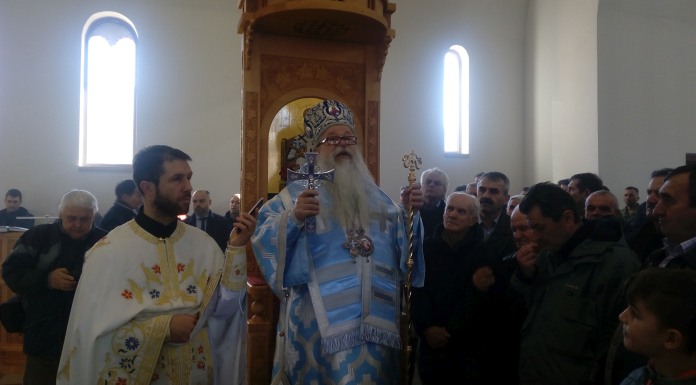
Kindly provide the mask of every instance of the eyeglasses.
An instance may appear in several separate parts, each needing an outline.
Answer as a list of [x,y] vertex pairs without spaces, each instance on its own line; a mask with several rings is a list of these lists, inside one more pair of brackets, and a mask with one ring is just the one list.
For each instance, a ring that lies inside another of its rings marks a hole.
[[356,145],[357,143],[357,137],[355,136],[330,136],[320,141],[318,145],[326,144],[333,145],[338,145],[342,143],[343,143],[348,146],[351,145]]

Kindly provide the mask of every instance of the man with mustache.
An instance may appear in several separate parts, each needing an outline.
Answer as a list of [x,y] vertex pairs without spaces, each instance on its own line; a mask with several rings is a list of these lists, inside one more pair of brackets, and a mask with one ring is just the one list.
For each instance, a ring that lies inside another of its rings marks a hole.
[[[358,148],[352,112],[344,103],[327,99],[304,111],[304,124],[310,147],[318,153],[317,162],[322,171],[334,170],[333,182],[324,182],[315,189],[309,189],[300,181],[291,183],[260,209],[258,225],[252,240],[255,255],[265,279],[281,302],[273,372],[273,383],[308,384],[361,384],[366,383],[399,384],[399,350],[402,343],[399,333],[399,316],[401,311],[402,285],[407,276],[408,242],[406,223],[408,212],[394,202],[376,185],[365,164]],[[416,224],[412,286],[419,287],[423,284],[422,228],[419,217],[415,215]],[[417,211],[422,205],[422,191],[417,183],[402,191],[405,204]],[[314,220],[314,226],[308,226],[307,219]]]
[[214,240],[202,231],[178,220],[177,216],[187,212],[191,198],[191,180],[190,156],[179,150],[161,144],[142,149],[133,159],[133,178],[143,195],[144,204],[135,219],[113,230],[86,254],[82,276],[76,292],[58,373],[58,384],[101,384],[112,383],[145,384],[244,384],[246,319],[244,312],[246,288],[246,264],[245,247],[255,226],[255,217],[245,213],[240,216],[229,238],[229,246],[224,255]]
[[507,176],[500,172],[494,171],[485,173],[479,178],[477,189],[477,194],[480,204],[481,210],[479,223],[480,223],[484,232],[484,240],[495,257],[501,260],[507,255],[513,252],[515,248],[510,227],[510,218],[504,210],[509,199],[509,180]]

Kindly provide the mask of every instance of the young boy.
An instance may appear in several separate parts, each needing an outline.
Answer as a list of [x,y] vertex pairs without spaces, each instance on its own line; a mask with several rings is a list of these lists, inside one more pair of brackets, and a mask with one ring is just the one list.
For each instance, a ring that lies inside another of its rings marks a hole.
[[629,307],[620,314],[619,318],[623,325],[624,345],[628,350],[647,356],[649,359],[648,366],[634,370],[620,385],[677,385],[696,384],[696,271],[659,268],[650,268],[637,273],[628,284],[626,296]]

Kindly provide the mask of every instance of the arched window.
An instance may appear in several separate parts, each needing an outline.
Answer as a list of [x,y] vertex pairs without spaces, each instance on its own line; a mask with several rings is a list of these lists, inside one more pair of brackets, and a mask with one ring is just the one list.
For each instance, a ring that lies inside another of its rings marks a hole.
[[137,33],[133,24],[122,15],[112,12],[101,12],[91,16],[83,28],[82,55],[80,139],[79,166],[98,166],[131,165],[133,156],[135,125],[135,93]]
[[443,104],[444,148],[445,153],[468,155],[469,151],[469,57],[463,46],[455,45],[450,47],[444,58]]

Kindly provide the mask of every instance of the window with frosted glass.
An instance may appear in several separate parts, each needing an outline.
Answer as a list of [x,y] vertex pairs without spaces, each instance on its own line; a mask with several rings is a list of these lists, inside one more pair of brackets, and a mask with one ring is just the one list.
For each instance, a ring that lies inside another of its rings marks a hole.
[[444,153],[468,155],[469,151],[469,60],[467,52],[462,46],[454,45],[449,49],[444,58],[443,103],[444,147]]
[[130,165],[133,158],[135,125],[135,95],[137,35],[130,23],[120,18],[109,16],[94,19],[85,26],[83,45],[83,57],[81,99],[80,152],[79,160],[80,166],[93,166]]

